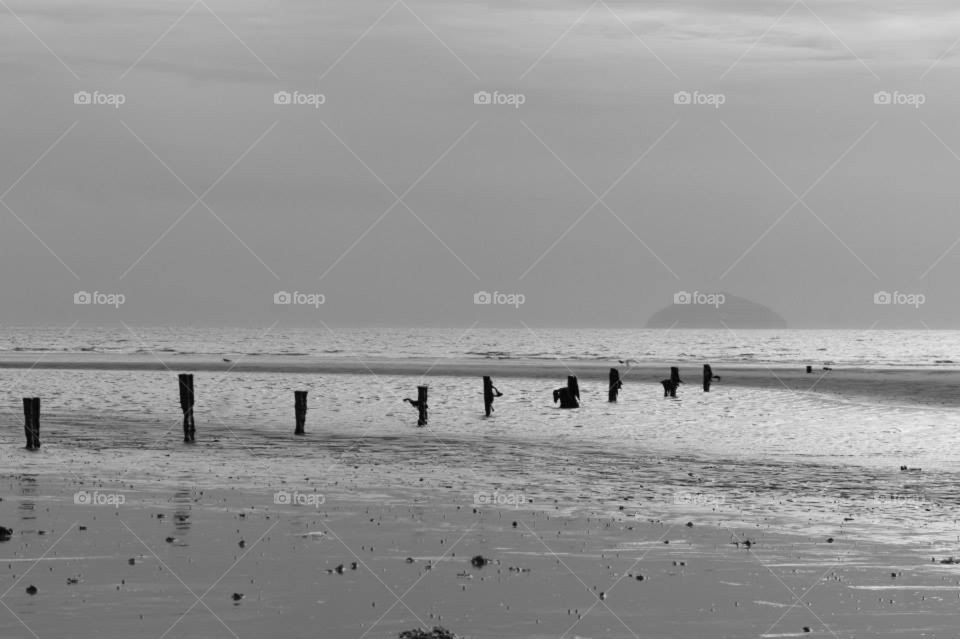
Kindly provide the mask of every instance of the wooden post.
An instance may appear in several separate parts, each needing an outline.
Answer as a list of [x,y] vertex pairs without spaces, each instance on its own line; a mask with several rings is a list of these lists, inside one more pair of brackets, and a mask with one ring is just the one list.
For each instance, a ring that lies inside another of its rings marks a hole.
[[713,376],[711,366],[708,364],[703,365],[703,392],[709,392],[710,390],[711,383]]
[[427,402],[427,386],[421,385],[418,388],[418,400],[413,400],[409,398],[404,398],[403,401],[409,403],[414,407],[418,409],[418,426],[426,426],[428,421]]
[[485,411],[486,417],[489,417],[494,410],[493,405],[494,399],[503,395],[492,383],[492,380],[490,376],[483,376],[483,391]]
[[424,385],[420,385],[418,388],[418,396],[417,405],[419,413],[418,418],[418,426],[425,426],[428,422],[428,408],[427,403],[428,387]]
[[305,421],[307,409],[307,395],[308,391],[294,391],[295,399],[295,435],[305,435]]
[[554,390],[553,395],[554,403],[560,401],[560,408],[565,409],[572,409],[579,408],[579,388],[576,376],[568,376],[567,386]]
[[806,372],[807,374],[811,374],[813,371],[812,367],[811,365],[807,365],[806,368]]
[[26,448],[29,450],[34,450],[40,447],[39,432],[40,398],[26,398],[22,398],[24,411],[24,425],[26,441]]
[[676,397],[677,383],[670,379],[665,379],[660,381],[664,389],[664,397],[670,396],[671,397]]
[[32,399],[33,407],[32,415],[33,417],[33,448],[36,449],[40,448],[40,440],[39,436],[40,430],[40,410],[41,404],[39,396]]
[[620,379],[619,373],[616,368],[610,368],[609,375],[608,402],[616,402],[618,397],[618,393],[622,387],[622,383]]
[[179,374],[180,405],[183,412],[183,420],[184,442],[195,442],[194,406],[194,387],[192,374]]
[[679,371],[679,367],[671,367],[671,374],[670,379],[674,384],[678,385],[684,383],[680,380]]

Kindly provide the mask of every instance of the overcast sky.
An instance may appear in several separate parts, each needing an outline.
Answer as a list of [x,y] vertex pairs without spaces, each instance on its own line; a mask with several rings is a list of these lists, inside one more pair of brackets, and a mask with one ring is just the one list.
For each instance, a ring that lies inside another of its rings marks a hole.
[[[311,325],[321,319],[331,325],[641,325],[679,291],[730,292],[772,307],[793,326],[957,328],[960,315],[960,128],[957,123],[960,9],[955,2],[686,0],[639,2],[350,0],[257,2],[234,0],[128,2],[11,0],[0,11],[0,113],[0,280],[3,324],[131,323],[148,324]],[[73,304],[77,291],[124,294],[123,306]],[[473,304],[477,291],[523,294],[523,306]],[[277,291],[323,294],[322,306],[273,304]],[[504,104],[475,104],[478,91],[497,92]],[[878,291],[902,294],[891,304],[874,304]],[[75,93],[84,91],[103,104],[75,104]],[[306,104],[274,104],[281,90]],[[677,104],[676,93],[689,92],[691,104]]]

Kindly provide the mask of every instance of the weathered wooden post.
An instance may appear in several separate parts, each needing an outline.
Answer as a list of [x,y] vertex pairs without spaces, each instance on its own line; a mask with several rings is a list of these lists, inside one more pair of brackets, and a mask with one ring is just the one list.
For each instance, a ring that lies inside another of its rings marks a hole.
[[495,398],[501,397],[503,394],[492,384],[492,380],[490,376],[483,376],[483,391],[485,411],[486,417],[489,417],[494,410],[493,405]]
[[617,402],[618,394],[622,386],[618,370],[615,368],[610,368],[609,375],[608,402]]
[[565,409],[572,409],[579,408],[579,388],[576,376],[568,376],[567,385],[568,386],[553,390],[553,395],[554,403],[560,401],[560,408]]
[[24,416],[25,420],[24,425],[27,444],[26,446],[28,450],[34,450],[40,447],[39,434],[40,398],[29,398],[25,397],[23,400]]
[[811,374],[813,371],[813,369],[811,365],[807,365],[806,368],[806,372],[807,374]]
[[703,392],[709,392],[710,390],[711,383],[713,376],[711,366],[708,364],[704,364],[703,369]]
[[664,396],[676,397],[676,392],[679,385],[683,383],[679,376],[679,367],[670,367],[671,375],[669,379],[660,380],[664,390]]
[[184,442],[187,443],[195,441],[194,404],[194,385],[193,374],[179,374],[180,405],[183,412],[183,420]]
[[305,435],[305,421],[307,409],[307,395],[308,391],[294,391],[295,399],[295,435]]
[[24,429],[26,440],[26,447],[29,451],[33,449],[33,438],[32,434],[33,424],[32,410],[33,410],[32,398],[25,397],[21,400],[23,401],[24,419]]
[[579,404],[580,397],[578,381],[576,376],[568,376],[567,386],[570,391],[572,395],[577,401]]
[[424,385],[420,385],[418,388],[418,398],[417,402],[418,412],[418,426],[425,426],[428,422],[428,407],[427,403],[428,387]]
[[409,398],[404,398],[403,401],[409,403],[414,407],[418,409],[418,426],[425,426],[428,420],[427,405],[427,386],[421,385],[418,388],[418,400],[413,400]]

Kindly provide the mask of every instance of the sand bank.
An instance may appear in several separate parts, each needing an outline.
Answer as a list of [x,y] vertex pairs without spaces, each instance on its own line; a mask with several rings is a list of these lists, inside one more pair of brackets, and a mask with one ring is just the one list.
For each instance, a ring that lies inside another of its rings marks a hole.
[[[0,358],[0,369],[126,370],[133,371],[199,371],[228,373],[274,373],[328,375],[414,376],[420,378],[443,376],[476,377],[489,374],[495,377],[556,379],[560,386],[568,375],[576,375],[583,381],[606,381],[610,366],[619,368],[624,383],[655,383],[669,375],[669,362],[626,367],[615,362],[588,361],[467,359],[375,359],[278,356],[247,356],[228,361],[208,356],[191,355],[159,357],[150,354],[116,355],[98,353],[43,355],[23,353],[4,353]],[[817,370],[808,375],[802,367],[743,365],[713,366],[714,373],[723,377],[716,385],[782,389],[797,392],[818,392],[876,399],[898,403],[923,403],[946,406],[960,406],[960,369],[851,369]],[[681,377],[688,385],[685,390],[698,389],[702,374],[701,365],[681,365]]]

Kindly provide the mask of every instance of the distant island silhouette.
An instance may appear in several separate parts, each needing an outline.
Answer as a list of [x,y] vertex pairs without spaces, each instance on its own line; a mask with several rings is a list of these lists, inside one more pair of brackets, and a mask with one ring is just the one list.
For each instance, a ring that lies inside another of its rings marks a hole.
[[[691,328],[776,329],[788,328],[786,320],[770,308],[747,299],[728,293],[712,294],[711,303],[704,303],[706,295],[701,293],[699,299],[693,299],[694,292],[690,292],[689,296],[654,313],[647,321],[646,328]],[[722,296],[722,303],[715,302]]]

